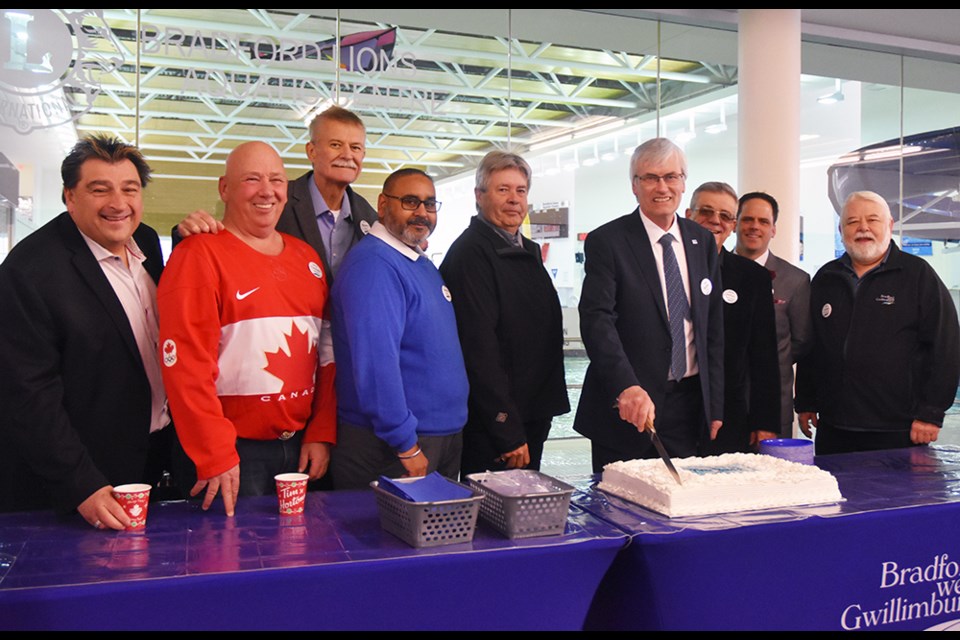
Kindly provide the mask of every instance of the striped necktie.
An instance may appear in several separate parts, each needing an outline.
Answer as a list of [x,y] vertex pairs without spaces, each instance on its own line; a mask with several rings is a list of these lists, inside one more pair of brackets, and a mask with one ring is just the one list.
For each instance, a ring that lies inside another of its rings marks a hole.
[[672,245],[674,238],[670,233],[663,235],[659,241],[663,249],[663,265],[667,293],[668,317],[672,341],[671,368],[670,378],[677,381],[681,380],[686,372],[686,337],[684,325],[684,320],[689,318],[689,306],[675,254]]

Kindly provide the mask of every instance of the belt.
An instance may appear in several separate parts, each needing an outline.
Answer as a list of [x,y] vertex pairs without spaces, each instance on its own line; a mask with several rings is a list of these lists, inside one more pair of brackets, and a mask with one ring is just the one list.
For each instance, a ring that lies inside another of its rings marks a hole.
[[684,378],[679,381],[668,380],[665,388],[666,393],[683,392],[691,391],[700,387],[700,377],[698,373]]

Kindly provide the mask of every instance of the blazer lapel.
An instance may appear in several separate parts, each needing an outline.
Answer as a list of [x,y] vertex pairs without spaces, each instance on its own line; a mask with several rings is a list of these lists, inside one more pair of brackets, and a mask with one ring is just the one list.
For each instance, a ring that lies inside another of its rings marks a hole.
[[639,217],[642,213],[637,209],[628,218],[627,230],[628,240],[627,244],[630,248],[638,264],[638,270],[650,290],[651,296],[655,303],[665,327],[669,330],[669,323],[661,284],[659,270],[653,252],[650,240],[642,221]]
[[116,294],[74,223],[67,213],[63,213],[61,231],[64,235],[65,245],[72,253],[72,262],[81,277],[88,285],[102,305],[136,361],[141,363],[141,358],[129,320]]
[[[353,230],[355,242],[363,239],[364,236],[368,234],[373,222],[366,220],[363,210],[368,208],[358,203],[359,197],[348,185],[346,191],[348,201],[350,204]],[[376,222],[376,217],[372,220]]]
[[[704,251],[700,244],[700,240],[689,233],[686,224],[695,225],[696,223],[690,222],[683,218],[678,218],[679,230],[684,243],[690,290],[691,318],[701,311],[697,302],[706,298],[697,294],[702,292],[705,279],[709,277]],[[717,283],[711,283],[712,286],[717,286]]]
[[295,222],[302,235],[302,239],[316,249],[323,264],[325,273],[329,274],[330,270],[322,238],[319,230],[316,213],[314,209],[313,202],[309,189],[309,181],[314,179],[312,170],[302,178],[290,183],[291,187],[288,193],[288,205],[291,209]]

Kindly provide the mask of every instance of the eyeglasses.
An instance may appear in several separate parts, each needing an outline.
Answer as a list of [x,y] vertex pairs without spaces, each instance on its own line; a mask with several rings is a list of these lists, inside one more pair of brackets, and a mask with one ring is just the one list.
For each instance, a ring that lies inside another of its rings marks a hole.
[[409,211],[414,211],[418,209],[422,203],[425,210],[430,213],[436,213],[440,210],[442,203],[434,199],[422,200],[414,196],[407,196],[399,197],[384,193],[384,197],[400,200],[402,209]]
[[736,220],[736,216],[730,212],[723,210],[717,211],[710,207],[703,206],[696,209],[694,211],[707,218],[711,218],[716,214],[722,222],[728,224],[734,223]]
[[668,186],[675,186],[685,179],[685,175],[681,173],[669,173],[662,176],[654,174],[646,174],[634,176],[634,179],[638,180],[647,187],[655,187],[661,180]]

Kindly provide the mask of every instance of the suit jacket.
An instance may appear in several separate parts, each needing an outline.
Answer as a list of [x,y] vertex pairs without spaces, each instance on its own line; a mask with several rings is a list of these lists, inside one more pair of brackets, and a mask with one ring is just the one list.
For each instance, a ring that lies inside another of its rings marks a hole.
[[778,432],[780,423],[780,377],[773,298],[770,272],[753,261],[723,250],[720,254],[724,326],[724,411],[723,426],[715,441],[705,442],[705,453],[749,452],[750,433],[757,430]]
[[[19,243],[0,266],[0,371],[5,371],[0,389],[0,511],[49,507],[68,512],[104,485],[142,481],[146,461],[151,413],[150,387],[130,324],[112,287],[69,215],[65,212]],[[144,266],[156,282],[161,275],[162,257],[156,231],[141,224],[133,237],[147,258]]]
[[[621,419],[613,404],[620,393],[630,386],[639,385],[647,391],[656,406],[664,406],[671,355],[671,338],[658,270],[648,236],[636,208],[632,213],[607,223],[589,234],[585,243],[585,275],[579,307],[581,334],[590,360],[574,424],[575,430],[604,446],[637,455],[651,447],[649,437]],[[719,261],[713,235],[696,223],[680,217],[676,219],[684,243],[690,286],[690,303],[705,417],[704,432],[711,420],[723,420],[723,326]]]
[[[330,284],[332,284],[333,271],[330,266],[319,230],[309,186],[313,176],[313,170],[288,184],[288,200],[278,221],[277,230],[304,240],[314,248],[320,256]],[[353,238],[351,247],[363,237],[378,218],[376,210],[348,186],[347,195],[350,204],[353,230]],[[366,221],[366,226],[360,223]]]
[[793,364],[799,361],[812,347],[812,334],[809,311],[810,291],[810,277],[806,272],[770,253],[765,266],[773,274],[773,292],[774,296],[781,389],[781,437],[792,437],[794,417],[793,406]]

